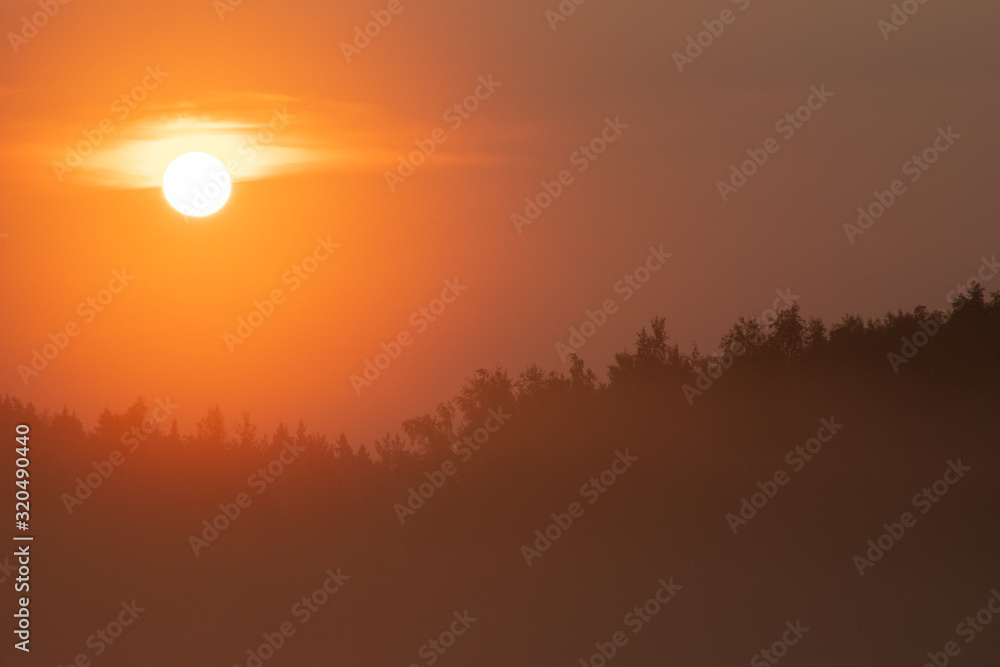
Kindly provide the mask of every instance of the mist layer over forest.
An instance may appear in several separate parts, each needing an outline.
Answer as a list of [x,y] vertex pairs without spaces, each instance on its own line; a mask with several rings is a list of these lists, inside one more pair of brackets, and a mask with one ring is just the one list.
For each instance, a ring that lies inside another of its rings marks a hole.
[[108,409],[90,431],[69,410],[41,411],[10,396],[0,401],[0,430],[13,436],[16,423],[31,425],[36,581],[33,589],[38,659],[67,666],[83,655],[95,665],[512,665],[660,665],[773,664],[844,665],[925,665],[941,654],[965,665],[985,665],[1000,645],[1000,625],[982,622],[999,585],[997,399],[1000,393],[1000,296],[974,288],[945,313],[918,309],[867,321],[852,315],[829,327],[791,307],[769,322],[739,319],[713,356],[679,349],[657,318],[599,375],[575,357],[568,375],[533,367],[516,374],[500,368],[477,370],[454,398],[370,443],[310,431],[302,422],[262,434],[249,414],[230,418],[211,408],[190,435],[177,432],[169,399],[140,399],[120,412]]

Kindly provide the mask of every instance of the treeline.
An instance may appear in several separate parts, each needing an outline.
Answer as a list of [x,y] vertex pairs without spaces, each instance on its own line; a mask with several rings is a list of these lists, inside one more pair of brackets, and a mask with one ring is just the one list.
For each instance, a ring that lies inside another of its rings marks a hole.
[[1000,292],[991,293],[989,300],[979,284],[957,297],[948,311],[931,311],[922,306],[868,320],[850,314],[828,328],[820,318],[803,318],[797,303],[766,320],[740,318],[721,339],[718,353],[702,354],[696,346],[687,354],[668,338],[665,319],[659,316],[637,334],[633,347],[617,353],[604,381],[574,354],[567,374],[533,365],[514,378],[503,368],[477,370],[454,399],[441,403],[434,412],[403,421],[401,432],[388,433],[370,446],[350,443],[344,433],[331,442],[324,434],[310,433],[302,421],[293,429],[283,422],[270,434],[262,432],[247,412],[230,425],[217,405],[209,409],[190,434],[181,434],[170,410],[139,398],[122,413],[105,409],[90,432],[69,409],[50,413],[9,395],[0,398],[0,421],[46,426],[64,442],[85,442],[98,449],[153,441],[196,450],[266,452],[290,440],[308,445],[328,460],[356,471],[405,471],[452,456],[458,443],[473,436],[489,418],[492,410],[502,409],[512,414],[537,414],[556,404],[586,413],[605,402],[654,395],[669,397],[663,408],[695,405],[718,383],[730,384],[730,391],[755,391],[786,373],[828,379],[848,375],[878,377],[885,381],[919,377],[930,379],[944,375],[973,383],[995,380],[1000,362]]

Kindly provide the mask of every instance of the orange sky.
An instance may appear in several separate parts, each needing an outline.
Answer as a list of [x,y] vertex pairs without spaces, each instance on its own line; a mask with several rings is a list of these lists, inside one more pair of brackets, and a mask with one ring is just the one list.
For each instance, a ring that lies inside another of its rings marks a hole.
[[[554,346],[610,297],[619,307],[579,353],[600,371],[652,315],[663,314],[674,341],[710,352],[737,315],[755,316],[773,303],[776,290],[790,287],[805,312],[830,319],[851,310],[870,317],[898,307],[943,307],[945,294],[1000,249],[995,200],[998,88],[996,31],[1000,8],[980,2],[927,3],[886,41],[878,26],[892,3],[590,0],[552,30],[545,12],[559,6],[555,0],[484,3],[400,0],[389,24],[348,62],[342,45],[389,2],[244,2],[229,12],[208,0],[69,1],[27,40],[11,39],[40,5],[0,0],[0,128],[0,390],[48,407],[68,405],[90,422],[105,405],[120,409],[137,395],[173,398],[185,428],[217,401],[232,419],[247,409],[265,426],[302,417],[312,428],[369,439],[450,397],[474,369],[501,364],[517,373],[530,363],[565,370]],[[190,222],[167,206],[157,180],[173,156],[201,149],[237,166],[232,200],[219,214]],[[850,244],[843,227],[899,178],[907,190],[877,223]],[[717,183],[771,137],[780,147],[745,185],[722,201]],[[233,353],[223,337],[276,289],[285,302]],[[674,55],[725,8],[736,19],[680,73]],[[913,183],[903,166],[949,126],[962,137]],[[404,331],[412,340],[372,384],[356,392],[350,379]],[[24,383],[18,369],[71,322],[80,328],[44,370]],[[615,285],[661,246],[672,255],[628,301]],[[566,172],[562,194],[531,224],[517,227],[510,217]],[[775,123],[807,101],[814,85],[833,93],[790,138]],[[436,149],[413,174],[390,189],[385,177],[420,142]],[[86,305],[122,270],[135,278],[93,316]],[[433,323],[419,315],[454,280],[466,287]],[[303,281],[293,268],[315,252],[319,238],[340,246]],[[100,139],[96,149],[69,172],[51,166],[87,137]],[[578,151],[603,133],[616,139],[593,162]],[[472,112],[448,112],[480,90]],[[272,136],[265,134],[275,116],[289,120]]]

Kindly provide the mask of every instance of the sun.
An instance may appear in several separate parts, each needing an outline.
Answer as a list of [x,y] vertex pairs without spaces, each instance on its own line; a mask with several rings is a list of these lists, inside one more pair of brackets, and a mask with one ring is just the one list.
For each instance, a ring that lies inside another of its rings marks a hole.
[[165,171],[163,179],[163,190],[166,198],[173,208],[185,215],[195,217],[204,217],[217,212],[226,204],[231,193],[232,185],[231,177],[224,164],[212,155],[201,152],[190,152],[181,155],[172,161]]

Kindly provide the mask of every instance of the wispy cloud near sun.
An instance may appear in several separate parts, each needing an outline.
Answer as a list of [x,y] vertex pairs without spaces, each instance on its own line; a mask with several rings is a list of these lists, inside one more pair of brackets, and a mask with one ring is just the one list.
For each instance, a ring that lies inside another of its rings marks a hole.
[[[74,119],[56,118],[40,121],[50,126],[41,135],[51,139],[39,144],[6,147],[9,151],[28,152],[36,162],[44,163],[52,180],[84,186],[134,189],[160,186],[165,169],[177,155],[192,151],[205,151],[219,158],[227,167],[234,181],[252,181],[312,170],[373,169],[392,160],[391,142],[378,128],[382,112],[371,105],[334,103],[328,101],[262,93],[219,93],[198,101],[182,100],[167,104],[148,102],[139,105],[115,104],[102,116],[91,113],[74,114]],[[87,119],[81,126],[79,118]]]

